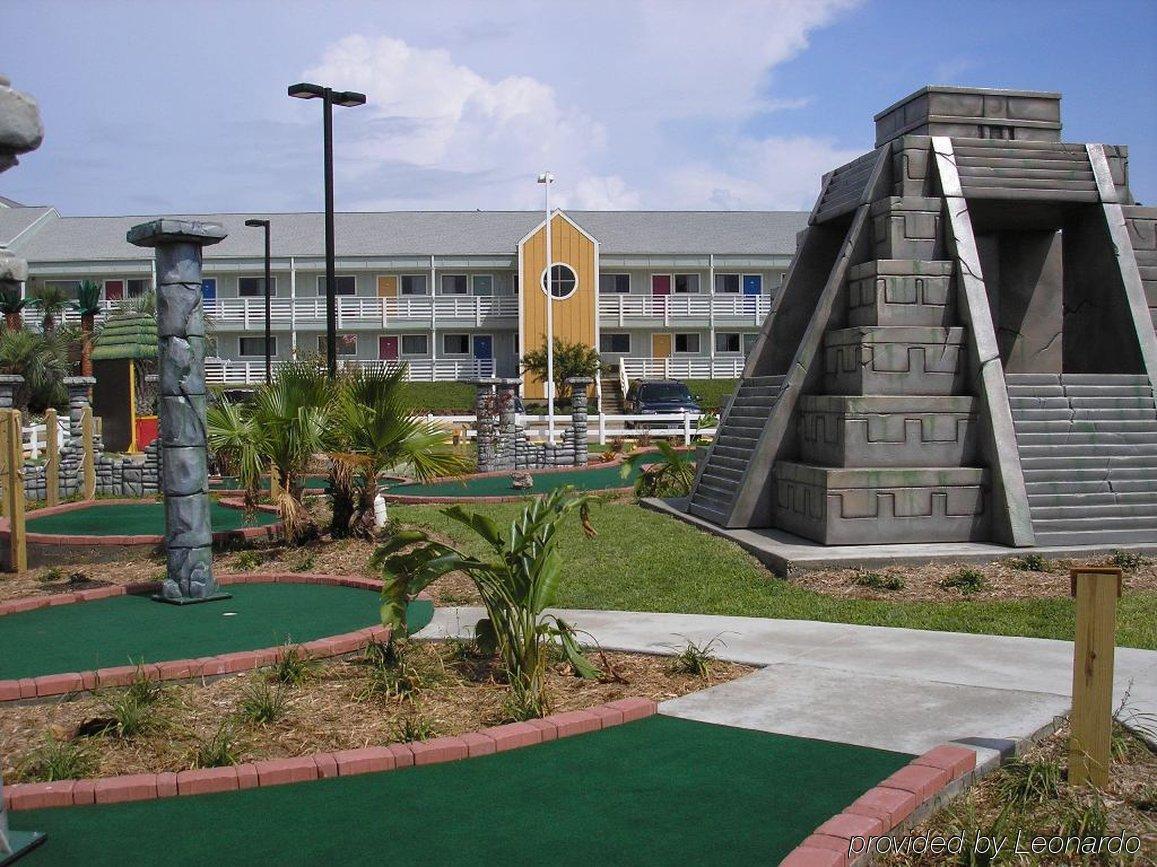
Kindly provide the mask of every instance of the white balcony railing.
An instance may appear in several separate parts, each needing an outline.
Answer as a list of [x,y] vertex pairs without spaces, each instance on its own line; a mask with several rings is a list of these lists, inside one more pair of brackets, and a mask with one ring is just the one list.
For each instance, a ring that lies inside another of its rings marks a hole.
[[619,360],[620,368],[629,382],[638,379],[729,379],[741,377],[745,364],[745,358],[737,356],[718,356],[714,358],[695,356],[681,357],[675,356],[666,358],[624,357]]
[[623,326],[640,319],[671,324],[690,319],[706,321],[748,322],[754,325],[760,325],[770,312],[771,296],[730,294],[718,295],[681,294],[661,296],[621,294],[599,295],[598,306],[601,325],[616,324]]
[[[670,437],[682,439],[684,445],[690,445],[697,437],[712,437],[716,432],[717,415],[703,414],[682,410],[674,413],[638,415],[593,413],[587,416],[588,440],[605,445],[610,438]],[[438,415],[428,414],[427,420],[449,430],[464,430],[468,440],[477,438],[476,415]],[[524,430],[530,440],[546,440],[548,423],[545,415],[520,414],[515,416],[515,425]],[[563,431],[572,427],[571,414],[557,414],[555,418],[556,437],[561,439]]]
[[[415,296],[390,298],[343,296],[336,299],[337,324],[339,328],[358,326],[386,328],[395,323],[422,323],[434,328],[439,322],[481,325],[497,318],[517,319],[518,313],[518,298],[513,296]],[[264,322],[264,298],[257,297],[221,298],[205,302],[204,311],[213,327],[234,326],[248,330],[262,327]],[[326,322],[325,297],[273,298],[270,303],[271,322],[283,328],[289,325],[308,326]]]
[[[464,359],[410,359],[405,362],[408,366],[408,379],[412,381],[455,381],[495,376],[494,360]],[[265,381],[265,366],[263,360],[235,360],[219,358],[206,358],[205,363],[205,381],[214,384],[255,384]],[[339,367],[379,365],[384,363],[393,366],[404,362],[386,362],[375,360],[350,359],[339,361]],[[274,371],[282,362],[274,360],[273,365]]]

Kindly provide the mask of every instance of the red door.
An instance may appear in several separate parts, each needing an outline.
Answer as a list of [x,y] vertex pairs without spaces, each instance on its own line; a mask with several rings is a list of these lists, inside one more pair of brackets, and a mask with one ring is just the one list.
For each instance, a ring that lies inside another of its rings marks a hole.
[[379,359],[384,360],[397,360],[399,356],[399,340],[397,336],[379,336]]
[[124,283],[120,280],[110,280],[105,282],[105,298],[110,301],[115,300],[123,300],[124,294]]
[[671,293],[671,275],[653,275],[651,283],[652,289],[652,295],[659,296],[665,296]]

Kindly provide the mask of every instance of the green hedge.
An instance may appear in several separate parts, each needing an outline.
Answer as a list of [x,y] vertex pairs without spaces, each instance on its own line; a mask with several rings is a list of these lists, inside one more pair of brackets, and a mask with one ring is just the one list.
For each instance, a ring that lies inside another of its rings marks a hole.
[[431,412],[437,414],[463,414],[472,410],[475,392],[475,387],[468,383],[444,381],[440,382],[409,382],[406,386],[407,395],[415,412]]
[[737,388],[739,380],[735,379],[690,379],[684,381],[692,394],[700,398],[701,408],[705,411],[718,412],[724,400],[732,395]]

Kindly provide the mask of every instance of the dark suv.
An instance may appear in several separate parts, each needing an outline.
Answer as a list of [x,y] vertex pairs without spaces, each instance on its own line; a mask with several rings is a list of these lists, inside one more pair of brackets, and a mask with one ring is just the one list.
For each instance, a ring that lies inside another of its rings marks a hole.
[[638,380],[630,386],[625,402],[626,414],[643,414],[676,413],[685,409],[694,413],[701,412],[700,405],[684,383],[674,380]]

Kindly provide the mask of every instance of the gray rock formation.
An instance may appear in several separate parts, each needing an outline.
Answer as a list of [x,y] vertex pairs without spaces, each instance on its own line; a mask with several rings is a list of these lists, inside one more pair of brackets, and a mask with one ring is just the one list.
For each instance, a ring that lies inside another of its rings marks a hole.
[[212,574],[205,411],[206,395],[204,380],[205,327],[202,306],[202,247],[220,242],[227,235],[220,225],[171,219],[160,219],[133,227],[126,235],[131,244],[156,248],[158,344],[160,395],[159,441],[165,458],[160,464],[160,486],[164,496],[168,566],[161,596],[167,601],[182,603],[221,598]]
[[[12,88],[9,79],[0,74],[0,173],[17,164],[20,155],[38,148],[43,139],[44,131],[37,104],[31,97]],[[27,264],[0,246],[0,290],[18,289],[20,284],[28,279]]]

